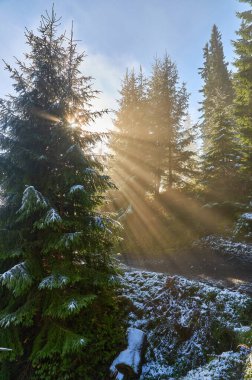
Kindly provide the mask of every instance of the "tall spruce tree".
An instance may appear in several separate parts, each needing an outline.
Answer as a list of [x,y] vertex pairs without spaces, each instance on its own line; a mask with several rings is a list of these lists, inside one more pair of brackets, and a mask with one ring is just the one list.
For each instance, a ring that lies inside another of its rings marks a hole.
[[110,147],[112,151],[111,175],[119,189],[126,203],[131,203],[144,196],[148,185],[148,172],[146,164],[146,153],[148,141],[148,132],[146,122],[146,81],[141,70],[137,76],[133,70],[130,72],[127,70],[122,83],[122,87],[120,91],[121,98],[118,102],[119,106],[114,122],[115,130],[111,138]]
[[232,83],[225,59],[221,39],[221,35],[216,26],[214,25],[212,31],[210,40],[204,49],[204,67],[199,71],[204,82],[202,91],[203,95],[202,109],[203,115],[202,127],[203,147],[203,171],[202,175],[205,188],[205,195],[207,200],[217,201],[230,200],[236,199],[237,195],[238,174],[241,160],[239,142],[237,136],[236,124],[232,112],[232,106],[233,96]]
[[212,115],[217,104],[216,99],[218,97],[223,99],[225,103],[224,106],[228,106],[232,104],[233,96],[232,83],[225,59],[221,38],[221,34],[215,24],[212,29],[210,41],[206,45],[204,49],[204,65],[199,71],[204,83],[202,90],[203,98],[201,112],[202,110],[202,123],[201,123],[203,143],[203,148],[206,149],[209,143],[209,134],[211,131],[211,125],[210,120],[212,120]]
[[179,78],[176,66],[166,54],[163,60],[158,59],[154,62],[152,75],[149,82],[148,99],[149,137],[149,153],[147,157],[151,175],[151,189],[154,194],[158,195],[161,189],[174,188],[183,186],[194,172],[194,162],[193,158],[194,152],[188,148],[194,139],[194,135],[192,129],[185,129],[183,128],[188,106],[188,94],[184,84],[179,85]]
[[234,63],[237,69],[236,73],[234,75],[235,101],[235,113],[236,119],[239,129],[239,136],[241,140],[243,153],[242,165],[241,170],[243,178],[243,186],[245,194],[251,199],[252,195],[251,191],[252,185],[252,58],[251,60],[252,52],[252,0],[243,0],[242,2],[249,4],[249,9],[243,12],[238,13],[238,17],[240,18],[241,22],[240,28],[237,33],[238,38],[234,43],[235,50],[237,57],[236,61]]
[[27,43],[30,49],[24,62],[18,61],[18,70],[6,65],[13,80],[16,94],[1,102],[0,116],[1,130],[1,154],[0,158],[1,176],[0,239],[1,295],[0,318],[0,346],[13,350],[1,353],[0,378],[5,379],[105,379],[104,364],[108,365],[116,349],[117,341],[116,329],[111,331],[118,321],[118,314],[112,299],[114,286],[110,276],[114,273],[112,254],[114,221],[107,215],[102,215],[98,209],[104,200],[106,190],[113,186],[108,176],[103,174],[103,167],[94,154],[93,146],[102,137],[94,132],[89,132],[84,128],[102,114],[91,109],[90,103],[97,93],[92,88],[90,77],[83,76],[79,70],[85,55],[78,54],[76,45],[72,38],[57,34],[58,21],[53,10],[51,15],[42,16],[38,35],[26,30]]

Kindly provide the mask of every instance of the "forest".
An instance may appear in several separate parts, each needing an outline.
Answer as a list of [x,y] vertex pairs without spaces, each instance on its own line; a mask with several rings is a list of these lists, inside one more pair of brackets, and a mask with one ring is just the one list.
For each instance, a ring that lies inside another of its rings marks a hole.
[[[142,66],[126,68],[118,93],[117,110],[95,108],[94,103],[101,93],[94,86],[92,76],[81,69],[88,56],[79,49],[72,24],[70,31],[61,33],[62,21],[53,7],[42,15],[37,30],[24,29],[27,48],[23,60],[17,58],[14,66],[4,61],[14,92],[0,101],[0,380],[163,380],[167,379],[200,380],[252,380],[252,0],[241,0],[247,9],[236,14],[240,25],[232,42],[234,56],[233,69],[228,65],[220,29],[214,24],[202,52],[202,66],[198,69],[201,85],[200,119],[196,122],[192,121],[189,110],[190,95],[186,84],[181,81],[177,66],[168,52],[152,60],[151,72],[147,74]],[[101,132],[95,125],[106,114],[113,118],[113,129]]]

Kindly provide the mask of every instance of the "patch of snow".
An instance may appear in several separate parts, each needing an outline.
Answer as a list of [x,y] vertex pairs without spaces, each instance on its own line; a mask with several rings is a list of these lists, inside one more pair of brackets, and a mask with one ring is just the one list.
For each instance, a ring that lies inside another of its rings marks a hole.
[[119,372],[118,372],[116,376],[115,380],[124,380],[125,378],[123,374]]
[[78,306],[77,301],[75,300],[71,300],[69,304],[68,305],[68,309],[71,311],[75,310]]
[[251,331],[252,327],[250,326],[240,326],[242,327],[238,327],[234,328],[234,330],[235,332],[244,333]]
[[46,215],[45,220],[45,225],[49,225],[54,223],[61,222],[62,220],[62,219],[55,209],[53,208],[49,210]]
[[45,207],[47,207],[47,203],[45,199],[41,193],[34,188],[34,186],[27,186],[23,193],[22,202],[20,209],[19,208],[18,212],[22,212],[28,209],[34,208],[35,210],[36,208],[36,206]]
[[186,380],[217,380],[224,379],[226,380],[239,379],[236,377],[237,373],[237,366],[240,370],[240,376],[241,374],[243,365],[244,365],[244,353],[238,353],[231,351],[225,352],[218,356],[208,364],[188,372],[186,376],[181,379]]
[[0,351],[12,351],[12,349],[11,349],[0,347]]
[[39,158],[37,159],[42,161],[43,160],[47,160],[47,157],[45,155],[41,155],[38,157]]
[[173,379],[173,375],[174,369],[172,366],[166,365],[162,365],[154,361],[153,362],[149,362],[144,365],[143,365],[141,377],[142,380],[147,379],[151,380],[152,379]]
[[70,194],[74,193],[78,191],[84,192],[84,186],[79,184],[75,184],[77,185],[73,185],[70,189]]
[[40,283],[38,287],[40,289],[49,289],[60,288],[64,286],[69,282],[69,278],[66,276],[53,274],[43,279]]
[[68,148],[66,152],[67,154],[72,152],[76,147],[75,143],[74,145],[72,145]]
[[61,241],[61,242],[66,248],[70,247],[71,244],[75,241],[79,240],[82,234],[81,232],[72,232],[70,233],[66,233],[62,236]]
[[28,276],[25,262],[22,262],[17,264],[7,271],[0,275],[0,281],[4,284],[6,284],[14,279],[18,277],[23,277]]
[[102,229],[104,229],[105,225],[104,227],[104,222],[102,217],[100,216],[95,216],[94,219],[96,226]]
[[96,174],[96,170],[92,168],[87,167],[87,168],[84,169],[84,172],[87,174]]
[[142,354],[144,347],[146,338],[146,334],[142,331],[136,328],[129,328],[127,336],[128,346],[125,350],[120,353],[113,362],[110,368],[110,371],[113,375],[118,370],[120,373],[120,366],[127,367],[137,376],[140,373],[141,369],[142,358]]
[[201,239],[201,240],[195,243],[195,245],[210,248],[217,252],[220,252],[226,255],[232,256],[245,262],[252,263],[252,244],[249,243],[237,242],[234,241],[229,239],[225,239],[221,237],[211,235]]
[[27,269],[25,261],[17,264],[5,272],[0,275],[0,282],[13,292],[15,294],[21,293],[23,289],[24,290],[32,284],[32,278],[28,272]]
[[245,213],[241,215],[241,219],[242,217],[243,219],[252,221],[252,213]]

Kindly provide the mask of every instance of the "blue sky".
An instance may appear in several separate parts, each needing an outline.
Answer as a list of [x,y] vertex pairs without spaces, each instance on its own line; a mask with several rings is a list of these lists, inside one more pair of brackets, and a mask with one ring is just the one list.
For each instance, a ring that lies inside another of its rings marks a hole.
[[[62,28],[69,30],[73,19],[76,39],[81,40],[79,44],[80,50],[85,50],[88,55],[83,68],[86,74],[91,75],[95,78],[95,87],[103,92],[96,106],[101,107],[115,108],[121,80],[127,67],[142,65],[144,70],[148,75],[154,56],[163,56],[166,51],[177,65],[181,80],[186,82],[188,90],[191,94],[190,101],[190,112],[195,122],[198,116],[197,110],[200,97],[199,90],[202,84],[197,70],[202,64],[202,49],[210,37],[211,28],[214,23],[218,26],[222,34],[225,55],[228,61],[232,62],[234,58],[233,48],[230,40],[236,38],[235,33],[239,26],[239,21],[235,15],[236,11],[244,9],[245,5],[240,3],[236,0],[53,0],[0,0],[0,57],[10,63],[14,63],[13,56],[22,58],[22,54],[27,48],[25,42],[24,31],[25,27],[35,30],[39,23],[40,16],[46,9],[50,10],[53,1],[57,15],[62,16]],[[1,82],[0,97],[11,91],[11,81],[1,62],[0,67],[0,78]],[[111,123],[108,118],[104,123]]]

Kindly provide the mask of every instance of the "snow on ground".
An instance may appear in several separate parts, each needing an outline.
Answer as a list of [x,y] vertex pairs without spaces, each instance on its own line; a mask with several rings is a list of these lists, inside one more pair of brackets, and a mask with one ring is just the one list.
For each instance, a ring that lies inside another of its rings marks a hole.
[[241,215],[241,219],[242,218],[246,220],[251,220],[252,222],[252,213],[245,213]]
[[[244,364],[244,352],[235,352],[238,344],[243,342],[236,342],[237,331],[249,331],[249,309],[251,305],[251,299],[247,296],[238,292],[225,289],[220,289],[202,282],[188,280],[179,276],[169,276],[159,273],[134,271],[128,272],[122,277],[123,293],[132,306],[129,316],[129,326],[141,329],[147,334],[148,344],[146,355],[146,362],[143,367],[141,380],[151,380],[179,379],[186,375],[185,379],[232,379],[239,380],[241,373],[241,360]],[[232,366],[236,377],[228,377],[228,372]],[[197,372],[188,372],[197,368]],[[221,368],[218,363],[222,363]]]
[[231,256],[229,257],[234,257],[244,262],[252,263],[252,244],[239,242],[236,242],[229,239],[225,239],[221,237],[211,235],[201,239],[200,241],[196,243],[197,246],[201,246],[205,248],[210,248],[215,251],[220,252],[224,254]]
[[194,370],[188,372],[188,374],[182,380],[218,380],[222,379],[229,380],[241,380],[243,377],[237,378],[237,369],[239,369],[239,372],[242,373],[244,362],[246,356],[245,353],[239,352],[228,351],[223,353],[207,364]]

